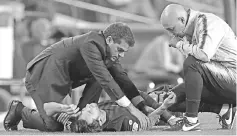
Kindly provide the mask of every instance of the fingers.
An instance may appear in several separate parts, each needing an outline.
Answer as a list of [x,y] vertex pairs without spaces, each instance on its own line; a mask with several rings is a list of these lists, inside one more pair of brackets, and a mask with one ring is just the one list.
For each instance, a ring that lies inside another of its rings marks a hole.
[[141,119],[140,123],[141,121],[141,129],[144,130],[145,130],[147,125],[145,119],[143,118],[139,118]]
[[143,113],[144,117],[142,121],[143,126],[142,124],[142,130],[146,130],[150,128],[151,128],[151,122],[149,118],[145,115]]
[[76,113],[71,115],[71,117],[78,117],[81,113],[81,111],[80,111]]
[[147,129],[150,129],[152,126],[150,119],[146,116],[147,126],[146,130]]
[[141,119],[140,123],[141,121],[141,126],[142,130],[146,130],[147,126],[147,122],[144,114],[143,113],[143,117],[139,118]]
[[71,105],[67,105],[66,109],[65,107],[65,112],[69,115],[70,115],[78,113],[79,109],[76,105],[72,104]]

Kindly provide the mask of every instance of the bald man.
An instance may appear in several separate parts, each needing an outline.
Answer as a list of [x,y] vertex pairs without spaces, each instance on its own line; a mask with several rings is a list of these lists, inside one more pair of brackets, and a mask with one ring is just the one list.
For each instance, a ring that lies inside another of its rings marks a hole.
[[[184,125],[181,127],[183,131],[188,131],[196,129],[199,125],[198,114],[199,105],[201,100],[208,103],[223,104],[220,114],[220,119],[222,122],[222,128],[227,129],[233,128],[232,127],[236,111],[235,107],[236,105],[236,65],[237,43],[237,38],[227,23],[220,18],[213,14],[195,11],[191,9],[187,9],[180,5],[172,4],[166,7],[162,13],[160,20],[164,28],[173,35],[174,38],[170,41],[170,46],[176,48],[187,57],[183,64],[184,72],[184,77],[185,83],[178,86],[171,90],[177,94],[186,94],[186,111],[184,119]],[[185,101],[185,96],[184,99],[178,102]]]

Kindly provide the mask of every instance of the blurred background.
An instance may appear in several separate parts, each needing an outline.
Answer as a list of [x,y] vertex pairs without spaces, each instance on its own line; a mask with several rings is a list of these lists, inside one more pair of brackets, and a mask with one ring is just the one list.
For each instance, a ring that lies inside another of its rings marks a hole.
[[[214,13],[226,21],[236,33],[236,0],[1,0],[0,3],[0,112],[6,111],[8,103],[13,99],[19,99],[26,105],[34,108],[34,104],[25,89],[23,80],[25,75],[27,63],[43,50],[52,44],[64,38],[86,33],[90,31],[97,31],[102,30],[111,23],[119,21],[126,22],[133,30],[136,42],[134,47],[128,52],[122,60],[122,64],[127,71],[129,76],[138,88],[143,91],[148,91],[161,84],[178,84],[183,82],[182,75],[182,64],[185,58],[176,50],[168,47],[169,37],[159,23],[159,19],[162,11],[168,4],[177,3],[199,11]],[[74,90],[72,97],[67,97],[63,103],[77,103],[84,87],[80,87]],[[102,93],[100,100],[109,99],[106,93]]]

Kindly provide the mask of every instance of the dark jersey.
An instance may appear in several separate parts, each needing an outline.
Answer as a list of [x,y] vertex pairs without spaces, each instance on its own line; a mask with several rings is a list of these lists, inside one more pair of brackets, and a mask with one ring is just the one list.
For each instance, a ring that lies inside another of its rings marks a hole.
[[140,127],[140,123],[138,119],[134,116],[125,108],[118,105],[117,103],[113,102],[103,102],[99,104],[99,108],[105,111],[106,113],[106,122],[102,125],[103,131],[138,131]]
[[[138,131],[140,127],[140,123],[138,119],[134,116],[125,108],[118,105],[117,103],[109,101],[104,102],[98,104],[98,105],[100,109],[105,111],[106,113],[106,121],[102,126],[103,131]],[[56,120],[64,125],[64,130],[66,131],[70,131],[70,127],[71,121],[69,120],[70,116],[65,113],[59,113],[55,115],[55,120]]]

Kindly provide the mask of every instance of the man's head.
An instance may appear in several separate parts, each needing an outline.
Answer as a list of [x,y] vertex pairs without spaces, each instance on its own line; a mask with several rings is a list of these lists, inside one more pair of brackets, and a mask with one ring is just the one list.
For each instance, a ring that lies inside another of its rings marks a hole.
[[124,57],[124,53],[128,51],[129,47],[133,47],[135,43],[134,37],[132,32],[130,28],[125,24],[123,23],[118,22],[110,25],[103,31],[103,33],[105,37],[106,42],[110,48],[110,56],[112,61],[116,61],[117,60],[121,57]]
[[71,127],[71,131],[74,132],[80,133],[89,132],[97,132],[101,131],[101,127],[106,121],[106,113],[105,115],[104,111],[100,110],[97,104],[95,103],[90,103],[92,104],[87,104],[80,112],[78,116],[75,120],[72,121]]
[[84,120],[79,120],[75,119],[70,122],[72,122],[70,126],[71,132],[80,133],[87,133],[100,132],[102,131],[102,127],[100,126],[98,121],[93,121],[93,123],[89,124]]
[[186,24],[188,20],[188,14],[184,7],[180,5],[176,4],[170,4],[164,9],[161,15],[160,20],[161,23],[165,29],[175,36],[180,37],[182,37],[181,38],[185,36],[184,29],[185,31]]
[[81,120],[85,120],[88,124],[92,124],[94,121],[98,121],[101,127],[106,121],[106,114],[105,116],[104,111],[101,110],[96,103],[90,103],[92,104],[87,104],[86,107],[85,107],[80,111],[81,113],[79,115],[78,119]]

